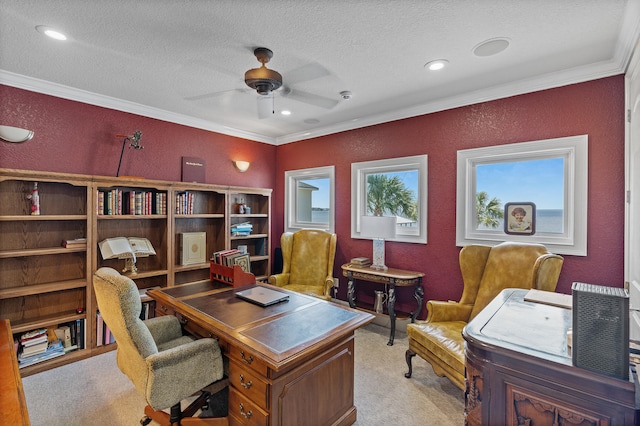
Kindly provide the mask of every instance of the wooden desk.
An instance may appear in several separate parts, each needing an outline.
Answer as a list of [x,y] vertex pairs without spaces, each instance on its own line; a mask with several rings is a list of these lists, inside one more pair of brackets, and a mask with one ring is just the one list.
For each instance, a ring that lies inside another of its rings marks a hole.
[[411,322],[415,322],[417,316],[422,306],[424,293],[421,283],[424,273],[390,268],[386,270],[378,270],[368,267],[356,266],[348,263],[341,266],[344,276],[348,277],[348,288],[347,293],[349,304],[351,308],[356,308],[356,297],[355,293],[356,285],[356,280],[381,283],[389,286],[387,303],[389,316],[391,321],[391,325],[390,338],[387,344],[390,346],[393,345],[395,334],[396,315],[395,310],[395,302],[396,298],[395,291],[395,286],[414,286],[414,297],[417,302],[417,309],[410,314],[411,318]]
[[8,425],[21,425],[26,426],[30,425],[26,401],[24,394],[18,363],[11,330],[9,320],[0,320],[0,423]]
[[537,303],[523,301],[526,290],[507,289],[502,292],[477,316],[462,330],[466,343],[466,371],[465,416],[467,425],[513,425],[520,424],[543,425],[635,425],[640,418],[636,415],[634,379],[627,381],[572,366],[572,359],[568,352],[566,333],[572,322],[571,310]]
[[352,425],[358,415],[354,403],[354,330],[374,319],[372,315],[312,297],[266,285],[263,285],[289,294],[289,301],[263,308],[235,297],[235,292],[252,286],[220,288],[220,284],[214,281],[184,285],[148,292],[149,296],[156,300],[157,314],[175,314],[182,322],[186,330],[197,336],[216,338],[229,362],[229,425]]

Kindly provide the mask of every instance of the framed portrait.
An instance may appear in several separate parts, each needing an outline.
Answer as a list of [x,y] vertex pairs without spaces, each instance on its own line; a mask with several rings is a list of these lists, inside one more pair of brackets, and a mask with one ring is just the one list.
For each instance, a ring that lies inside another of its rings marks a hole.
[[532,202],[510,202],[505,204],[504,209],[504,233],[512,235],[535,235],[536,215],[536,205]]

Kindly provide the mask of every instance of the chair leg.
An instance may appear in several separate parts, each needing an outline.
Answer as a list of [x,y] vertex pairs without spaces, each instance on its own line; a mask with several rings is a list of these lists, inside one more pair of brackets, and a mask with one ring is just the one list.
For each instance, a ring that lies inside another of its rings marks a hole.
[[[158,423],[162,426],[170,426],[209,425],[224,426],[228,425],[228,421],[226,417],[209,418],[191,417],[199,410],[207,405],[210,397],[212,396],[210,392],[206,391],[202,391],[200,395],[188,407],[181,411],[181,404],[178,403],[171,407],[169,414],[161,410],[156,410],[148,405],[145,408],[144,412],[148,419],[152,420]],[[140,423],[148,424],[150,421],[143,419]]]
[[405,354],[406,362],[408,366],[408,372],[404,374],[406,378],[410,378],[412,374],[412,358],[418,354],[410,349],[407,349],[406,353]]

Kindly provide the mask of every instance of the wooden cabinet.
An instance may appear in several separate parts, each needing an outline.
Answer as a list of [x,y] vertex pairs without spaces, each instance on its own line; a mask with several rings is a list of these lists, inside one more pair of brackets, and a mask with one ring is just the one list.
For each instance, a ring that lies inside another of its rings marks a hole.
[[[97,306],[92,290],[92,274],[101,267],[106,266],[122,271],[126,262],[121,259],[103,259],[97,244],[107,238],[120,237],[144,237],[153,245],[157,255],[137,258],[137,274],[131,276],[140,288],[167,287],[196,282],[207,282],[210,277],[209,258],[214,251],[246,245],[251,257],[252,272],[259,277],[267,277],[270,272],[270,210],[271,190],[178,182],[0,169],[0,319],[10,319],[15,336],[39,328],[55,328],[62,324],[80,321],[84,328],[83,349],[20,370],[24,376],[106,351],[114,349],[115,345],[100,346],[97,342]],[[180,255],[181,234],[203,231],[206,235],[205,262],[184,265]],[[253,226],[251,235],[232,236],[231,225],[248,220]],[[36,182],[39,195],[40,215],[31,215],[31,202],[28,198]],[[230,200],[241,197],[252,212],[246,214],[234,213]],[[87,244],[69,248],[62,247],[62,241],[86,237]]]
[[[177,285],[191,282],[208,280],[210,275],[209,268],[209,260],[213,252],[227,248],[226,237],[227,233],[226,218],[226,188],[210,185],[190,184],[192,185],[178,185],[173,188],[172,197],[174,204],[172,242],[174,247],[172,259],[173,267],[173,283]],[[192,264],[185,263],[181,254],[183,250],[189,250],[189,247],[182,247],[182,241],[184,233],[204,232],[206,236],[205,262]]]
[[[270,272],[270,253],[271,243],[270,239],[271,215],[271,205],[270,200],[271,190],[247,188],[231,188],[228,193],[229,201],[229,213],[230,223],[229,236],[230,240],[229,244],[230,248],[237,248],[241,245],[245,245],[250,256],[251,266],[251,272],[255,275],[257,280],[266,281]],[[252,231],[249,235],[243,235],[243,232],[234,232],[234,226],[243,223],[250,223]],[[241,203],[244,208],[238,208]]]
[[[90,267],[93,247],[89,243],[68,249],[62,246],[62,241],[90,237],[90,213],[92,201],[90,178],[86,176],[69,176],[51,173],[36,173],[23,171],[0,169],[0,318],[11,320],[13,335],[18,336],[28,331],[41,328],[55,328],[59,325],[80,321],[86,330],[93,326],[91,315],[87,315],[92,309],[89,287],[91,274]],[[85,335],[79,337],[85,348],[49,361],[20,369],[24,376],[87,356],[90,351],[89,345],[84,345]],[[26,197],[32,193],[36,182],[39,196],[40,215],[31,215],[31,200]],[[81,307],[81,313],[76,312]]]
[[635,371],[629,381],[619,379],[572,366],[572,361],[567,349],[566,332],[571,324],[571,310],[524,301],[525,290],[508,289],[504,291],[464,328],[463,333],[466,343],[466,363],[465,420],[468,425],[492,425],[496,424],[513,425],[638,425],[637,409],[635,399],[637,377]]

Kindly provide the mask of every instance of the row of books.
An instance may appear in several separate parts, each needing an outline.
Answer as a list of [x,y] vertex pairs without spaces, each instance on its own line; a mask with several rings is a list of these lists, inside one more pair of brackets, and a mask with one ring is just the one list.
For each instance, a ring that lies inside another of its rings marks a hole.
[[234,236],[246,236],[250,235],[253,229],[253,225],[249,222],[245,222],[241,223],[235,224],[231,226],[231,235]]
[[214,252],[212,257],[211,262],[219,264],[224,266],[231,267],[238,265],[242,268],[244,272],[251,272],[250,261],[250,255],[237,249],[230,249],[228,250],[223,250]]
[[18,358],[19,368],[22,368],[57,357],[74,350],[84,348],[86,344],[84,330],[85,319],[81,319],[67,323],[61,324],[56,328],[42,328],[30,331],[21,335],[16,342]]
[[100,346],[110,344],[115,342],[115,339],[111,333],[110,329],[104,321],[102,316],[99,310],[96,315],[96,346]]
[[98,190],[97,197],[97,209],[98,215],[140,215],[167,214],[167,192],[145,191],[124,191],[120,188],[108,190]]
[[196,194],[188,191],[184,191],[175,194],[175,214],[194,214],[194,203]]

